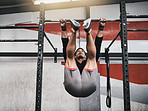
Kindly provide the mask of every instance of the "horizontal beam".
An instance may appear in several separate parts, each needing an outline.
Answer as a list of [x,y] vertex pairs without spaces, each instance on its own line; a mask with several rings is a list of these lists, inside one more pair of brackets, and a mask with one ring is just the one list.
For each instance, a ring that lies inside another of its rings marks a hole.
[[[115,19],[117,20],[106,20],[106,22],[120,22],[120,19]],[[59,20],[45,20],[45,22],[58,22],[59,24]],[[92,22],[99,22],[101,20],[99,19],[91,19]],[[82,22],[87,19],[74,19],[79,22]],[[66,19],[66,22],[70,22],[70,20],[68,19]]]
[[[135,60],[138,61],[148,61],[148,58],[146,57],[147,58],[143,57],[144,58],[140,57],[141,58],[137,57],[129,57],[128,60],[135,61]],[[118,60],[118,61],[123,59],[121,58],[123,57],[116,57],[108,59],[111,60],[116,60],[114,61]],[[105,58],[104,57],[100,57],[100,60],[105,60]]]
[[[148,57],[148,53],[128,53],[128,57]],[[122,53],[109,53],[109,57],[122,57]],[[100,56],[101,57],[105,57],[105,53],[101,53]]]
[[[37,57],[38,53],[36,52],[0,52],[0,57]],[[148,57],[148,53],[128,53],[128,56],[131,57]],[[109,53],[109,57],[122,57],[122,54],[120,53]],[[55,53],[44,53],[43,56],[46,57],[54,57],[55,55]],[[63,57],[63,53],[59,52],[57,53],[57,57]],[[100,53],[100,57],[105,57],[105,53]]]
[[15,39],[13,40],[0,40],[0,42],[38,42],[38,40],[34,39],[29,39],[31,40],[27,39]]
[[127,18],[148,18],[148,15],[127,15]]
[[0,26],[0,29],[25,29],[23,28],[31,29],[29,28],[33,29],[37,29],[39,27],[37,26]]
[[127,29],[127,31],[148,31],[148,29]]
[[[37,57],[38,55],[38,53],[36,52],[0,52],[0,57]],[[46,57],[54,57],[55,55],[55,53],[44,53],[43,56]],[[57,57],[63,57],[63,54],[61,53],[57,53]]]
[[[0,57],[37,57],[38,55],[38,53],[36,52],[0,52]],[[43,56],[46,57],[54,57],[55,55],[55,53],[43,53]],[[63,54],[61,53],[57,53],[57,57],[63,57]]]

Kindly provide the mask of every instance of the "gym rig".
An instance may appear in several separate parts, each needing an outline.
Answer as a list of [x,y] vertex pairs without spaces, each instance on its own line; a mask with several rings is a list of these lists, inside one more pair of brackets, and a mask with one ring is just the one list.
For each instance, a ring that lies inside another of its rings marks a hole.
[[[127,29],[127,18],[148,18],[148,15],[126,15],[126,9],[125,2],[121,2],[120,5],[120,19],[114,20],[106,20],[106,22],[115,22],[119,21],[120,23],[120,31],[117,35],[105,50],[105,53],[101,53],[100,56],[101,57],[105,57],[105,61],[107,66],[107,93],[106,104],[108,108],[111,108],[111,88],[110,84],[109,65],[109,57],[122,57],[123,75],[123,79],[124,99],[124,111],[129,111],[131,110],[130,105],[130,90],[129,81],[128,62],[128,57],[148,57],[148,53],[128,53],[127,42],[127,31],[148,31],[148,29]],[[15,52],[0,52],[0,57],[38,57],[37,64],[37,75],[36,94],[36,100],[35,111],[41,111],[41,107],[42,89],[42,77],[43,61],[43,57],[54,57],[54,63],[57,63],[57,57],[63,57],[63,54],[61,53],[57,53],[57,50],[51,42],[47,36],[44,32],[44,26],[45,22],[58,22],[60,21],[45,20],[45,10],[44,5],[42,2],[40,5],[40,12],[39,25],[37,26],[0,26],[0,29],[30,29],[28,28],[34,29],[38,29],[38,39],[29,39],[31,40],[25,39],[5,40],[0,40],[0,42],[38,42],[38,53],[34,53],[22,52],[23,53]],[[114,42],[118,37],[119,35],[121,39],[121,43],[122,53],[109,53],[109,49]],[[55,51],[52,53],[45,53],[43,52],[44,42],[44,37],[45,37],[53,49]],[[99,22],[99,19],[92,19],[92,22]],[[78,19],[80,20],[75,20],[79,22],[85,21],[83,20]],[[67,20],[67,22],[70,22],[70,20]]]

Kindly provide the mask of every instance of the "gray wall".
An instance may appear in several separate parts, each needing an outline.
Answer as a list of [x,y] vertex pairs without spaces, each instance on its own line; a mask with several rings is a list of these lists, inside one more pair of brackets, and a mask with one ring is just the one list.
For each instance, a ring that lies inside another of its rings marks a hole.
[[[35,93],[36,87],[36,67],[37,65],[36,58],[2,58],[0,59],[1,63],[0,72],[1,77],[0,78],[0,98],[1,102],[0,107],[0,111],[34,111],[35,107],[35,97],[36,91]],[[69,111],[70,108],[71,110],[72,111],[79,111],[79,99],[73,97],[68,94],[65,90],[63,84],[63,78],[64,80],[63,73],[63,67],[65,66],[61,66],[60,63],[54,64],[53,65],[53,60],[49,59],[44,59],[43,82],[42,104],[42,111]]]

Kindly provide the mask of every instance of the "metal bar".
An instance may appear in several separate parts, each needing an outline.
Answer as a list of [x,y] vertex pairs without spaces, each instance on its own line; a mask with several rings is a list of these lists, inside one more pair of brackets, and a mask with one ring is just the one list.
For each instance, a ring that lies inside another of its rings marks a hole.
[[54,50],[55,52],[55,48],[45,33],[44,34],[44,35],[47,40],[51,46]]
[[35,111],[41,111],[41,107],[42,91],[42,74],[43,70],[42,72],[43,68],[43,55],[44,39],[44,21],[45,17],[44,19],[45,13],[44,5],[42,2],[40,5],[40,17],[39,24],[38,39],[38,54],[37,69],[37,80],[36,84],[37,82],[36,87],[36,100]]
[[[128,53],[128,57],[148,57],[148,53]],[[122,53],[110,53],[110,55],[109,53],[110,57],[122,57]],[[100,57],[105,57],[105,53],[100,53]]]
[[26,29],[24,28],[31,29],[29,28],[33,29],[36,29],[40,27],[36,26],[0,26],[0,29]]
[[124,1],[123,0],[120,4],[120,16],[121,24],[120,22],[121,35],[120,33],[121,41],[122,55],[122,59],[123,75],[123,83],[124,99],[124,111],[130,111],[131,107],[130,109],[130,94],[129,79],[128,64],[128,54],[127,39],[127,25],[126,10],[126,6]]
[[57,63],[57,48],[55,48],[55,52],[54,59],[54,63]]
[[[38,55],[38,53],[36,52],[0,52],[0,57],[37,57]],[[55,53],[49,53],[45,52],[47,53],[43,53],[43,57],[55,57]],[[57,53],[57,57],[63,57],[63,53]]]
[[127,29],[127,31],[148,31],[148,29]]
[[[0,52],[0,57],[37,57],[38,53],[36,52]],[[148,57],[148,53],[128,53],[128,57],[132,57],[132,58],[136,57],[140,57],[140,58],[144,57]],[[47,53],[43,53],[43,57],[55,57],[55,53],[53,52],[45,52]],[[122,57],[122,53],[110,53],[110,55],[109,53],[110,57]],[[57,57],[63,57],[63,53],[61,52],[57,52]],[[100,57],[105,57],[105,53],[100,53]]]
[[4,40],[0,40],[0,42],[38,42],[38,40],[34,39],[29,39],[31,40],[27,39],[18,39],[10,40],[6,39]]
[[120,34],[120,32],[119,32],[109,45],[107,48],[108,50],[114,42],[118,37]]
[[[106,22],[120,22],[120,19],[116,19],[118,20],[106,20]],[[45,20],[45,22],[58,22],[59,24],[59,20]],[[90,21],[95,22],[99,22],[101,20],[99,19],[93,19]],[[74,19],[79,22],[82,22],[86,19]],[[66,19],[66,22],[70,22],[70,20],[68,19]]]
[[53,48],[55,52],[54,59],[54,63],[57,63],[57,48],[55,48],[45,33],[44,34],[44,35],[47,40],[51,46]]
[[127,15],[127,18],[148,18],[148,15]]
[[[148,61],[148,58],[132,58],[134,57],[130,58],[127,60],[134,61]],[[116,58],[110,58],[110,61],[117,61],[115,60],[119,61],[123,59],[118,57]],[[105,60],[105,58],[101,57],[100,60]]]

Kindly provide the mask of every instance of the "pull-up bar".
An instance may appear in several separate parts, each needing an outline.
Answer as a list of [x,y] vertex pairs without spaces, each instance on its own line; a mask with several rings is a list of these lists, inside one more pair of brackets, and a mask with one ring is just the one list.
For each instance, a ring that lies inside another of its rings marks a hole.
[[127,31],[148,31],[148,29],[127,29]]
[[148,18],[148,15],[128,15],[125,17],[130,18]]
[[[35,52],[0,52],[0,57],[37,57],[37,54],[39,53]],[[147,60],[148,54],[148,53],[128,53],[128,57],[132,57],[134,60],[138,60],[135,58],[140,58],[141,61],[142,59],[145,60]],[[44,52],[43,55],[43,57],[55,57],[55,52]],[[111,58],[114,59],[117,57],[122,57],[122,54],[120,53],[109,53],[109,57],[113,57]],[[61,52],[57,52],[57,57],[63,57],[63,53]],[[104,58],[105,57],[105,53],[100,53],[100,57]]]
[[18,39],[10,40],[6,39],[8,40],[0,40],[0,42],[38,42],[38,40],[34,39],[29,39],[31,40],[27,39]]
[[[120,19],[115,19],[117,20],[106,20],[106,22],[120,22]],[[61,22],[58,20],[45,20],[45,22]],[[91,19],[92,22],[99,22],[101,20],[99,19]],[[86,19],[74,19],[79,22],[82,22]],[[70,19],[66,19],[67,22],[70,22]]]
[[37,26],[0,26],[0,29],[21,29],[28,28],[26,29],[35,28],[40,28]]

